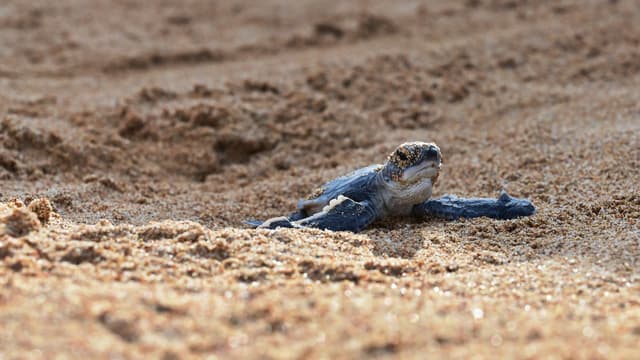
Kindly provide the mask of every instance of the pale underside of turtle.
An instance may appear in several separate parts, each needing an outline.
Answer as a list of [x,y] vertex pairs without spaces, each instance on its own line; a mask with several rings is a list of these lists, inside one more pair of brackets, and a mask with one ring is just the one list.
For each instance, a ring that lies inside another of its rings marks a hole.
[[536,211],[530,200],[514,198],[503,191],[497,199],[487,198],[460,198],[453,195],[445,195],[436,199],[430,199],[433,185],[438,178],[441,162],[440,150],[435,144],[429,143],[414,142],[400,145],[389,157],[385,165],[371,165],[325,183],[308,197],[298,202],[297,211],[288,216],[277,217],[264,221],[250,220],[246,223],[256,228],[273,229],[281,227],[290,228],[303,228],[307,227],[338,231],[360,232],[376,220],[390,216],[410,216],[416,218],[426,218],[433,217],[451,220],[466,218],[486,217],[503,220],[532,215]]

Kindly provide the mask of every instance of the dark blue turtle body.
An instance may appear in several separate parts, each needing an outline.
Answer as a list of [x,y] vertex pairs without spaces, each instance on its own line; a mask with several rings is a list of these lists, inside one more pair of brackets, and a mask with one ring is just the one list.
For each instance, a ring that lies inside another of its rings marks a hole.
[[440,150],[434,143],[412,142],[400,145],[388,158],[384,165],[371,165],[325,183],[305,199],[299,200],[296,212],[288,216],[273,218],[263,222],[255,220],[247,221],[249,225],[260,228],[273,229],[280,227],[298,228],[309,227],[339,231],[359,232],[377,219],[387,216],[441,217],[446,219],[471,218],[484,216],[497,219],[508,219],[532,215],[536,210],[529,200],[513,198],[504,192],[498,199],[477,198],[465,199],[449,195],[430,200],[432,189],[438,178],[442,160]]

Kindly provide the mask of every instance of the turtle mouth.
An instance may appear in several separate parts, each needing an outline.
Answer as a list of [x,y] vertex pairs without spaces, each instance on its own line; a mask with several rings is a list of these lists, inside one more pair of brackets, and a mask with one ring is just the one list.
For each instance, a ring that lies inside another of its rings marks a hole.
[[401,179],[403,183],[413,183],[427,179],[432,179],[437,178],[442,164],[438,161],[431,160],[427,160],[420,163],[405,170],[404,171]]

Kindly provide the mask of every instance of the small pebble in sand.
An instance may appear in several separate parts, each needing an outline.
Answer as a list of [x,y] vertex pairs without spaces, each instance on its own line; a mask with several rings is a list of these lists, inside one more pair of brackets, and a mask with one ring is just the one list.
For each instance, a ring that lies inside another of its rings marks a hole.
[[51,214],[54,211],[50,202],[47,198],[40,198],[34,200],[28,205],[28,209],[35,214],[39,220],[41,224],[46,224],[49,222]]

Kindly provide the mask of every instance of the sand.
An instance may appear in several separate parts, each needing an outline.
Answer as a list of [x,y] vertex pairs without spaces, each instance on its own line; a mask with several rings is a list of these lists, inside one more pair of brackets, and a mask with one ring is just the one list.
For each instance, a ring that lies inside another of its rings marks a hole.
[[[0,3],[0,358],[363,358],[637,358],[640,348],[640,6],[633,0],[512,1],[508,0],[438,1],[203,1],[165,2],[64,0],[46,3],[11,0]],[[248,218],[262,219],[289,213],[300,198],[325,181],[359,167],[381,162],[398,144],[408,140],[435,141],[446,159],[434,195],[497,196],[502,189],[533,201],[538,210],[534,217],[505,221],[481,219],[455,221],[396,219],[381,221],[359,234],[313,230],[249,230],[242,222]]]

